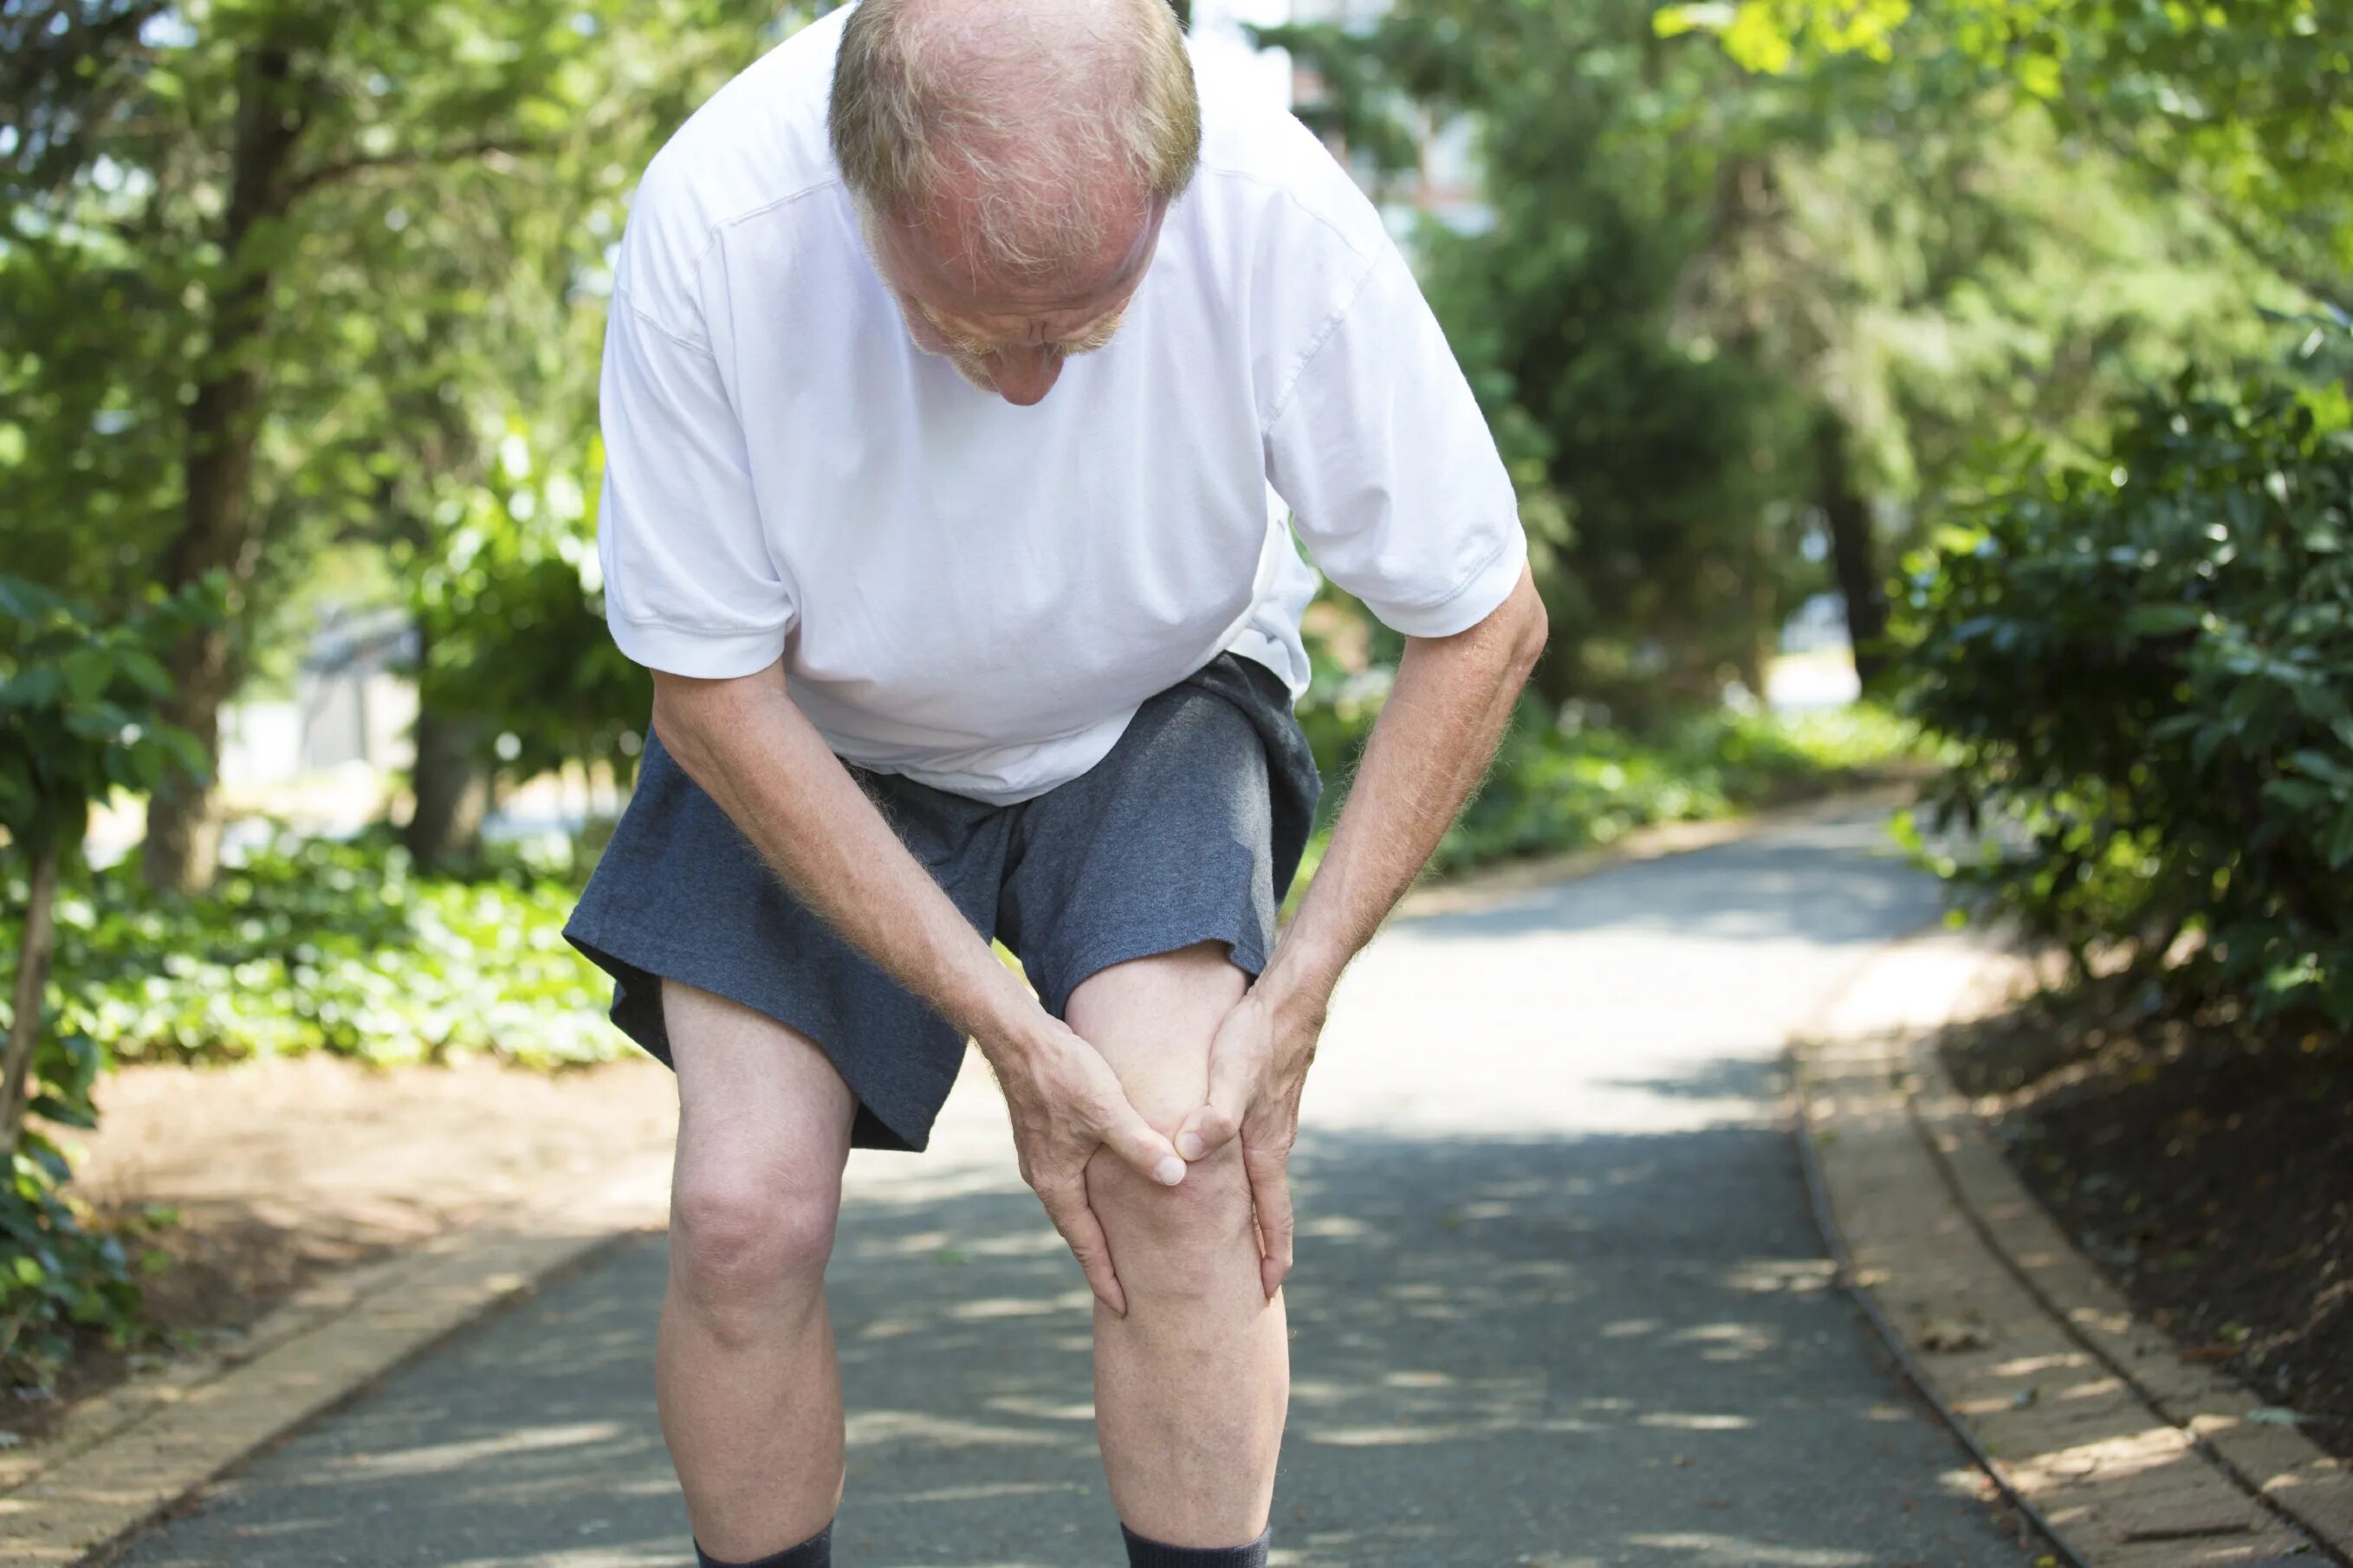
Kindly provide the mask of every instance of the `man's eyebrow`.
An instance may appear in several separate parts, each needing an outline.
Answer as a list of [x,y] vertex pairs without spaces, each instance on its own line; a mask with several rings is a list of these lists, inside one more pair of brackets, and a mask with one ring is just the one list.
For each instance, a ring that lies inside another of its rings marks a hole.
[[[919,299],[913,300],[935,330],[953,340],[961,350],[973,353],[993,352],[1004,345],[996,342],[978,339],[967,331],[944,321]],[[1132,301],[1132,297],[1116,301],[1100,311],[1077,329],[1047,342],[1047,347],[1084,340],[1104,322],[1124,311]]]

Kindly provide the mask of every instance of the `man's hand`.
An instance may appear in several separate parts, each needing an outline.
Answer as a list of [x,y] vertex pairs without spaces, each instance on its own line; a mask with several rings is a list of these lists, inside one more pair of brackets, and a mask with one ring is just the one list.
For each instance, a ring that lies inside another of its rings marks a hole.
[[1187,1159],[1198,1159],[1239,1135],[1260,1234],[1261,1284],[1271,1300],[1293,1267],[1294,1226],[1287,1178],[1288,1160],[1296,1137],[1302,1089],[1324,1019],[1324,1007],[1287,1008],[1271,1002],[1264,988],[1253,986],[1225,1016],[1210,1046],[1208,1100],[1181,1123],[1175,1142]]
[[1095,1296],[1115,1313],[1124,1317],[1126,1306],[1103,1230],[1088,1202],[1085,1170],[1097,1148],[1105,1148],[1155,1183],[1172,1186],[1182,1181],[1187,1168],[1171,1142],[1151,1127],[1127,1099],[1115,1074],[1099,1052],[1065,1026],[1041,1015],[1038,1032],[1021,1048],[989,1054],[1009,1110],[1021,1174],[1039,1197],[1082,1268]]

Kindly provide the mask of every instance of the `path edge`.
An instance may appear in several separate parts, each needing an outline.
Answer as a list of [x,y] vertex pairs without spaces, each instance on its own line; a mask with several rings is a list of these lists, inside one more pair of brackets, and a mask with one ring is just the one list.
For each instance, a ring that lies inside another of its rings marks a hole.
[[[1936,1043],[1942,1028],[2011,999],[2026,962],[2001,938],[1932,928],[1887,945],[1862,961],[1788,1042],[1793,1128],[1809,1198],[1841,1283],[1871,1321],[1908,1378],[2006,1497],[2075,1568],[2126,1568],[2148,1558],[2084,1513],[2052,1507],[2050,1477],[2006,1456],[1987,1412],[1946,1384],[1924,1356],[1921,1331],[1902,1327],[1903,1298],[1963,1292],[1977,1300],[2009,1291],[2031,1302],[2049,1335],[2081,1351],[2094,1374],[2104,1373],[2177,1436],[2184,1456],[2193,1455],[2252,1503],[2304,1541],[2297,1561],[2353,1565],[2353,1464],[2326,1454],[2294,1428],[2248,1419],[2266,1403],[2226,1373],[2181,1361],[2173,1337],[2138,1315],[2022,1184],[1947,1072]],[[1905,1178],[1915,1212],[1936,1213],[1946,1238],[1936,1279],[1907,1279],[1878,1257],[1859,1263],[1855,1230],[1874,1222],[1834,1196],[1842,1139],[1859,1131],[1886,1138],[1888,1129],[1870,1126],[1869,1102],[1852,1093],[1858,1074],[1882,1079],[1902,1131],[1921,1155]],[[1946,974],[1921,987],[1921,953],[1943,948]],[[1905,1001],[1857,1002],[1862,993],[1891,990],[1890,970]]]

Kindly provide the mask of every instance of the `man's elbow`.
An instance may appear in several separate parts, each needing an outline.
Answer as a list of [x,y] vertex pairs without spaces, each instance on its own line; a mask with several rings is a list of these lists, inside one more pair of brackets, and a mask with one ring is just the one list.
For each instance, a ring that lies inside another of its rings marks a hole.
[[782,688],[782,670],[778,664],[750,676],[721,679],[690,677],[653,670],[652,725],[666,750],[690,778],[703,784],[718,763],[718,745],[744,724],[747,709],[768,687]]
[[1548,612],[1528,570],[1525,569],[1505,606],[1510,616],[1508,649],[1511,683],[1514,690],[1530,678],[1547,644],[1549,630]]

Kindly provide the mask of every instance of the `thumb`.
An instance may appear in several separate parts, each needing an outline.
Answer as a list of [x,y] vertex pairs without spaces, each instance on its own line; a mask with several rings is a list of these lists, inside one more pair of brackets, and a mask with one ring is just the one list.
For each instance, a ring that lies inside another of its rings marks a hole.
[[1098,1137],[1119,1159],[1157,1184],[1173,1186],[1182,1181],[1187,1167],[1170,1140],[1152,1127],[1123,1095],[1115,1095],[1103,1109],[1097,1129]]
[[1208,1101],[1189,1114],[1180,1125],[1175,1140],[1178,1152],[1187,1159],[1199,1159],[1238,1136],[1249,1101],[1251,1080],[1245,1052],[1212,1051]]

